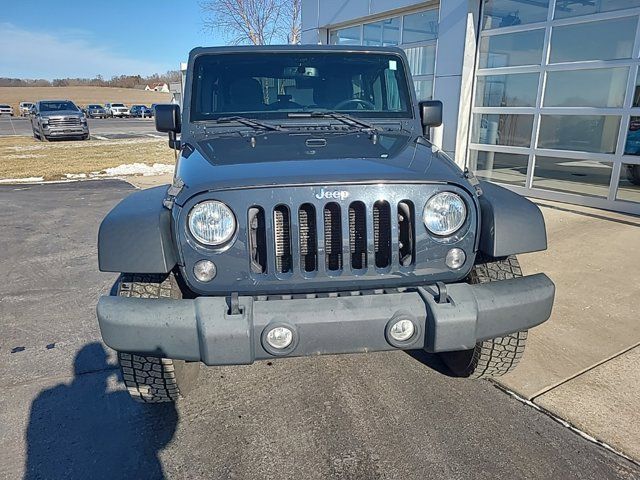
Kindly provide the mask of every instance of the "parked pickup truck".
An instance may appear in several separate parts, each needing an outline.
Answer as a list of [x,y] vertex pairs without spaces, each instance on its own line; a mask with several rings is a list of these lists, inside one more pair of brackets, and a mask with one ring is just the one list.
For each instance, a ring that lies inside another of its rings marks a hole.
[[150,403],[176,400],[193,386],[200,365],[239,365],[290,357],[395,350],[422,350],[440,355],[454,376],[473,378],[495,377],[513,370],[523,354],[528,330],[546,321],[552,312],[555,287],[543,272],[525,277],[515,255],[547,249],[545,223],[538,207],[523,197],[494,184],[483,182],[458,166],[427,139],[428,129],[442,124],[442,103],[417,101],[406,56],[399,48],[316,46],[196,48],[189,55],[183,111],[177,104],[156,106],[156,129],[169,134],[169,145],[180,153],[172,184],[135,192],[118,204],[101,223],[98,237],[99,269],[120,274],[111,295],[101,297],[96,310],[104,342],[117,351],[125,383],[133,399]]
[[42,141],[46,141],[56,138],[72,138],[85,140],[89,139],[90,135],[89,129],[85,115],[71,100],[43,100],[37,102],[32,109],[31,122],[33,136]]

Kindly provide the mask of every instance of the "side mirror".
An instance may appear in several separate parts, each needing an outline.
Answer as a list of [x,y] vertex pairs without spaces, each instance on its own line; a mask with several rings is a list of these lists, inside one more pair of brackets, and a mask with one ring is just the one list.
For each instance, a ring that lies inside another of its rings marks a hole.
[[437,127],[442,125],[443,109],[443,105],[441,101],[437,100],[431,100],[429,101],[422,101],[419,103],[419,107],[423,130],[425,130],[430,127]]
[[173,104],[160,104],[156,106],[155,113],[155,121],[156,129],[160,132],[168,133],[169,137],[169,147],[175,150],[179,150],[181,145],[179,140],[176,139],[177,135],[181,130],[181,122],[180,109],[179,105]]
[[157,130],[160,132],[178,134],[181,130],[181,124],[180,109],[179,105],[173,104],[160,104],[156,106],[155,124]]

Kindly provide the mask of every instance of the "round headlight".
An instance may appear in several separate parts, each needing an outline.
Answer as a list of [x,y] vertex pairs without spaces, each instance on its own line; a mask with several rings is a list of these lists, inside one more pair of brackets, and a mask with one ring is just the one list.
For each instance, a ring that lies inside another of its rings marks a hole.
[[206,245],[217,246],[221,245],[229,241],[234,235],[236,228],[236,222],[235,217],[230,208],[223,203],[218,201],[211,200],[202,202],[194,206],[189,214],[188,221],[189,230],[196,240]]
[[460,196],[451,192],[442,192],[435,195],[428,200],[425,206],[423,214],[423,220],[426,227],[430,232],[436,235],[443,236],[451,235],[461,228],[467,218],[466,205]]

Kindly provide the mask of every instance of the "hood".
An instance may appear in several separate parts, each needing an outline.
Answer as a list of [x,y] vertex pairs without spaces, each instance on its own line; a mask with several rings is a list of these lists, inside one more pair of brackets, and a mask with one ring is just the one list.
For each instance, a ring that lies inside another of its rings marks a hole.
[[267,134],[241,135],[237,133],[205,139],[195,142],[195,149],[191,144],[184,147],[177,174],[186,185],[178,202],[202,191],[254,187],[267,187],[308,184],[317,185],[343,183],[425,182],[455,183],[468,189],[468,184],[461,171],[448,157],[425,141],[418,141],[416,136],[398,132],[378,134],[376,139],[368,133],[354,132],[320,135],[309,132],[298,133],[280,132],[271,132]]
[[67,117],[76,116],[80,117],[83,115],[81,111],[73,110],[66,110],[62,111],[49,111],[51,112],[44,111],[40,112],[42,116],[53,118],[54,117]]

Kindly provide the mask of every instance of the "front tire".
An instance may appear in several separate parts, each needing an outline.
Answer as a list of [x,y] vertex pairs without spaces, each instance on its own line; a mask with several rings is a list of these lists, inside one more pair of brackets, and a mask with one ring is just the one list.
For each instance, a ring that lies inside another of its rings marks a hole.
[[[117,352],[124,382],[131,397],[136,401],[144,403],[151,403],[174,402],[188,393],[196,384],[200,366],[199,362],[192,362],[124,352]],[[182,299],[182,294],[174,273],[167,275],[139,275],[123,274],[118,284],[117,296],[135,298],[157,298]]]
[[[525,330],[500,337],[478,342],[474,348],[467,350],[439,353],[441,358],[455,376],[466,378],[492,378],[501,376],[515,369],[524,352],[528,332]],[[516,256],[510,256],[503,259],[483,258],[479,256],[467,279],[469,284],[477,284],[522,277],[522,271]]]

